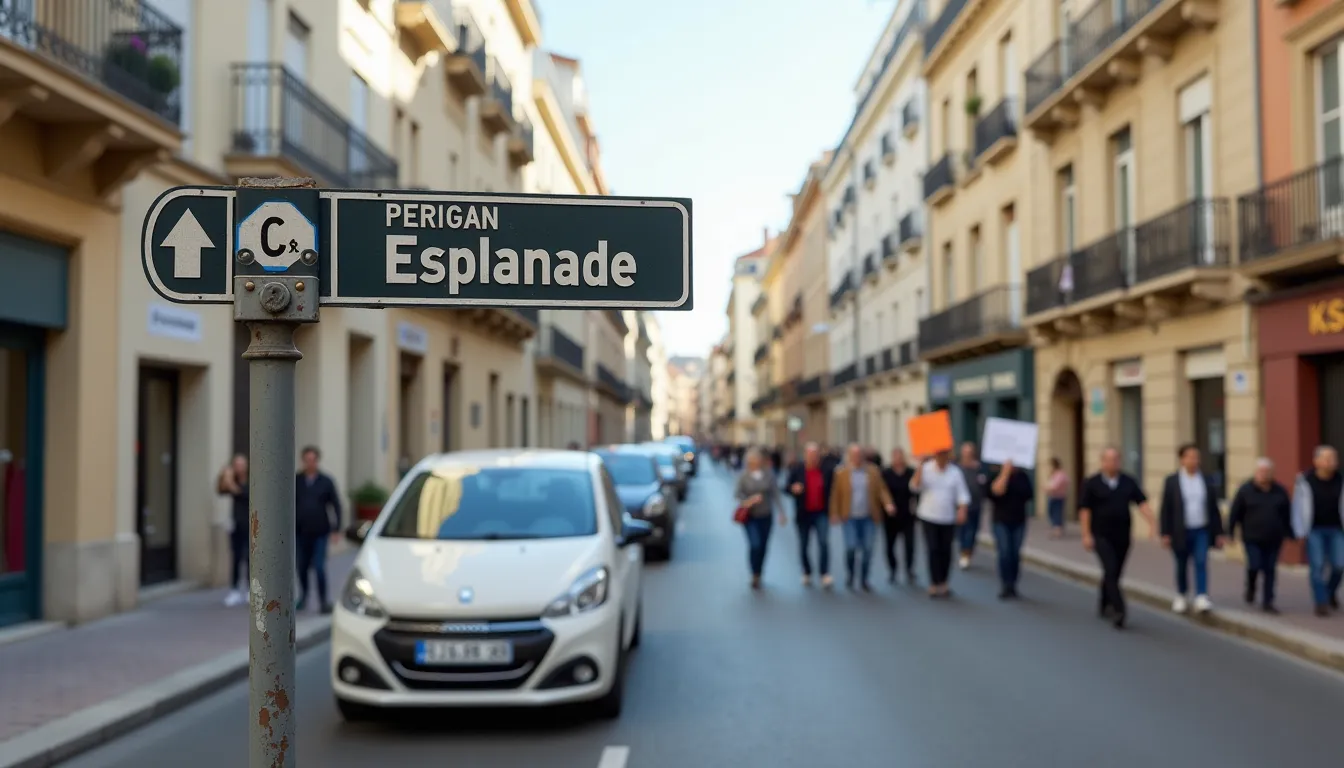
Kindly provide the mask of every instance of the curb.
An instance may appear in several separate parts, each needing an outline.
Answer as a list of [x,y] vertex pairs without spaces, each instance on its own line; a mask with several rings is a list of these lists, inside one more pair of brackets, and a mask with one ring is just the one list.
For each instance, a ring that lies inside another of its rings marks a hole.
[[[0,743],[6,762],[0,763],[0,768],[48,768],[112,741],[247,677],[249,658],[249,649],[243,648],[225,654],[215,659],[175,673],[158,682],[143,686],[111,700],[89,707]],[[330,637],[330,618],[316,618],[297,626],[295,639],[296,653],[315,647]]]
[[[1281,624],[1269,618],[1241,610],[1219,608],[1207,614],[1189,614],[1184,617],[1186,621],[1251,641],[1338,672],[1344,672],[1344,642],[1307,630]],[[1037,568],[1090,587],[1099,587],[1101,574],[1099,567],[1082,564],[1025,546],[1022,551],[1022,561]],[[1169,610],[1176,593],[1141,582],[1121,583],[1126,598],[1162,611],[1176,618]],[[994,550],[993,537],[981,533],[979,543]]]

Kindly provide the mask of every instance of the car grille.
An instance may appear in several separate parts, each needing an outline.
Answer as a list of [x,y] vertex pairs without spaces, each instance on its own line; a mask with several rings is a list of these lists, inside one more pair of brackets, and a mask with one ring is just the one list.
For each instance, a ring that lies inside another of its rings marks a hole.
[[[448,619],[444,620],[393,618],[373,636],[374,642],[385,661],[404,686],[416,690],[497,690],[514,689],[524,685],[540,664],[554,641],[554,636],[539,619],[493,620]],[[511,665],[421,665],[416,663],[416,641],[429,639],[472,640],[506,639],[512,641],[514,658]]]

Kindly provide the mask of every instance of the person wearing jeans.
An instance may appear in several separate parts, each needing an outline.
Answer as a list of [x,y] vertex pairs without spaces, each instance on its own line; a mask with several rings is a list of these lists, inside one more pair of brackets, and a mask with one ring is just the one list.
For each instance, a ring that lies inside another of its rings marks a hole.
[[326,565],[328,539],[338,537],[341,529],[341,508],[340,499],[333,478],[319,470],[320,452],[315,446],[308,446],[303,449],[301,456],[302,468],[296,477],[296,561],[301,595],[295,610],[303,611],[308,601],[310,572],[315,572],[321,612],[329,615],[332,607],[328,597]]
[[862,448],[856,444],[850,446],[847,452],[847,463],[835,471],[829,503],[831,523],[842,526],[845,541],[847,576],[847,587],[853,588],[857,576],[861,589],[871,591],[869,580],[873,544],[876,527],[884,514],[894,514],[895,508],[879,471],[867,458]]
[[960,523],[957,533],[960,553],[959,566],[963,571],[969,568],[977,543],[982,518],[983,504],[987,494],[990,478],[978,457],[975,443],[968,441],[961,445],[959,465],[965,476],[965,481],[972,500],[968,504],[964,522]]
[[829,501],[832,484],[832,473],[823,465],[820,448],[816,442],[809,442],[804,448],[804,461],[792,467],[786,481],[788,490],[795,502],[795,518],[799,533],[800,555],[803,573],[802,582],[804,586],[811,586],[813,572],[809,552],[810,541],[814,533],[817,540],[819,575],[823,587],[830,588],[833,583],[829,568],[830,553],[829,546]]
[[1229,517],[1229,537],[1233,537],[1240,526],[1246,559],[1245,603],[1255,603],[1258,577],[1263,574],[1262,610],[1270,615],[1279,613],[1274,605],[1277,562],[1284,539],[1292,536],[1291,501],[1288,492],[1274,477],[1274,464],[1267,458],[1257,459],[1254,476],[1239,488],[1232,500]]
[[1062,538],[1064,533],[1065,519],[1065,508],[1070,488],[1070,481],[1068,475],[1063,471],[1061,462],[1058,457],[1051,457],[1050,462],[1050,473],[1048,477],[1046,491],[1048,517],[1051,527],[1051,538]]
[[1297,476],[1292,503],[1292,523],[1295,536],[1306,539],[1310,581],[1316,616],[1325,617],[1339,608],[1338,591],[1344,576],[1344,477],[1340,474],[1337,450],[1330,446],[1318,446],[1313,453],[1313,469]]
[[1027,517],[1027,506],[1034,497],[1034,488],[1028,474],[1014,467],[1011,461],[1005,461],[988,489],[988,497],[993,503],[993,528],[1001,587],[999,599],[1004,600],[1018,598],[1017,584],[1020,576],[1021,550],[1026,535]]
[[1179,470],[1165,478],[1160,513],[1161,544],[1173,552],[1176,572],[1175,577],[1177,595],[1172,604],[1173,612],[1184,613],[1188,606],[1190,564],[1193,560],[1195,587],[1194,608],[1201,613],[1207,613],[1213,606],[1208,594],[1208,554],[1211,547],[1222,548],[1224,541],[1222,519],[1215,493],[1207,477],[1200,469],[1200,451],[1191,443],[1178,448]]
[[956,526],[965,523],[971,496],[963,470],[952,465],[950,449],[938,453],[931,459],[917,459],[915,472],[910,481],[910,492],[920,495],[916,513],[923,529],[926,543],[930,585],[929,598],[940,599],[951,597],[948,581],[955,542]]
[[747,507],[747,518],[744,527],[748,543],[752,589],[759,589],[772,525],[772,514],[779,509],[780,525],[787,524],[787,519],[780,505],[779,491],[775,476],[766,465],[765,457],[760,450],[753,448],[744,453],[745,468],[738,477],[734,494],[740,505]]

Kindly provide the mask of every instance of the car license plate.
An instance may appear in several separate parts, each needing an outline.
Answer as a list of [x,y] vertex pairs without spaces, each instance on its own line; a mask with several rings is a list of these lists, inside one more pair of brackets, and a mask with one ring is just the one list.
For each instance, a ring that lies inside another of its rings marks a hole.
[[507,665],[513,663],[513,648],[508,640],[471,641],[421,640],[416,643],[415,659],[417,664],[422,666],[443,665]]

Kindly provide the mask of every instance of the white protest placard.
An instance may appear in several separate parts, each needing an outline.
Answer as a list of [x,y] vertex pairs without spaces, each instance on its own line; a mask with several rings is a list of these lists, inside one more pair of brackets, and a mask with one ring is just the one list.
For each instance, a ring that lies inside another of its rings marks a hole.
[[986,419],[982,441],[981,458],[983,462],[990,464],[1002,464],[1010,460],[1014,466],[1028,469],[1033,468],[1035,464],[1039,434],[1038,424],[995,417],[990,417]]

